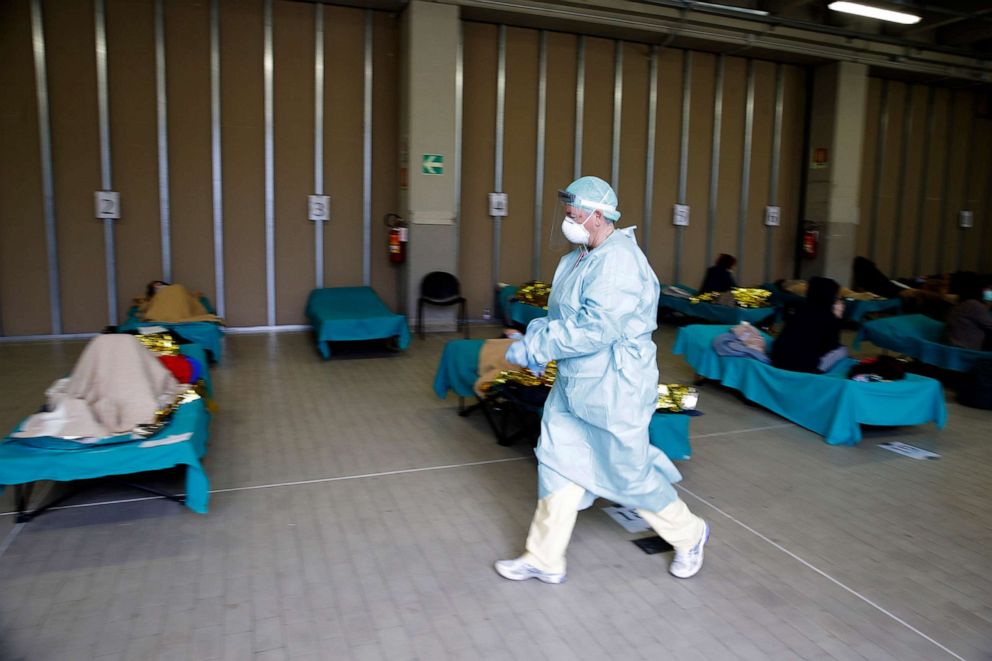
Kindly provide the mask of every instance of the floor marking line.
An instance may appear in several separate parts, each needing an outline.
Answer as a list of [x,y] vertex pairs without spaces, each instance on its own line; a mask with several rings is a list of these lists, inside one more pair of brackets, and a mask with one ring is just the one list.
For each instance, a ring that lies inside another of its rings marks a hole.
[[781,423],[778,424],[746,429],[731,431],[708,433],[710,434],[690,435],[690,439],[709,438],[713,437],[747,433],[785,428],[796,426],[791,423]]
[[688,494],[751,533],[821,576],[874,608],[923,638],[950,655],[960,661],[968,661],[962,657],[895,614],[863,595],[848,586],[761,533],[690,490],[680,485],[673,485],[680,490]]
[[[322,483],[411,473],[467,467],[516,461],[533,458],[529,456],[522,456],[458,464],[454,464],[353,475],[288,482],[210,490],[210,494],[264,489]],[[163,496],[149,496],[60,506],[49,508],[53,510],[72,509],[157,500],[163,499]],[[709,438],[718,436],[756,432],[793,426],[790,422],[781,424],[706,434],[690,435],[689,439]],[[0,512],[0,517],[16,515],[17,512]],[[184,493],[174,494],[174,497],[184,497]]]
[[[527,456],[521,456],[490,460],[416,468],[352,475],[311,479],[307,480],[217,489],[211,490],[207,493],[214,494],[265,489],[323,483],[423,472],[469,467],[517,461],[532,458]],[[163,495],[140,497],[51,507],[50,511],[91,507],[166,499]],[[16,511],[0,513],[0,516],[6,516],[17,515]],[[173,494],[174,497],[184,497],[186,493]]]

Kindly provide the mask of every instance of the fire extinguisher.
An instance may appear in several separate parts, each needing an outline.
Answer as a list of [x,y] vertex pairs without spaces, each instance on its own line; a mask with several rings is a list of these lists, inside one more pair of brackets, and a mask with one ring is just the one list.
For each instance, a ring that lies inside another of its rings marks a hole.
[[406,245],[408,237],[408,231],[406,223],[400,216],[394,213],[389,213],[384,218],[384,222],[389,228],[387,242],[389,259],[392,264],[404,264],[406,255]]
[[819,238],[820,233],[818,225],[814,223],[806,223],[802,238],[801,248],[803,257],[807,259],[814,259],[818,256]]

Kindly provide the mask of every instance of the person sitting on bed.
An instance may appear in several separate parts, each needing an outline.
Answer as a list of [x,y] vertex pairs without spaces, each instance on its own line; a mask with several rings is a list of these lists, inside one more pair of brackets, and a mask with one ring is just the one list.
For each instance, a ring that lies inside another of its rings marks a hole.
[[968,277],[963,277],[957,289],[958,303],[953,307],[948,315],[945,331],[945,339],[948,344],[961,348],[977,350],[992,350],[992,316],[989,311],[989,304],[992,300],[992,282],[983,282],[977,274],[969,274]]
[[147,298],[137,301],[138,307],[137,317],[143,321],[151,321],[169,323],[204,321],[208,322],[223,323],[221,318],[207,310],[197,295],[192,294],[182,284],[170,284],[159,280],[150,282],[146,290]]
[[718,258],[715,264],[707,269],[703,282],[699,290],[700,293],[716,292],[724,292],[729,291],[737,285],[732,274],[732,270],[737,262],[736,258],[728,254],[721,254]]
[[843,302],[838,299],[839,287],[837,282],[829,278],[815,277],[809,280],[806,298],[786,319],[784,328],[772,345],[771,362],[776,367],[792,371],[812,373],[822,373],[827,371],[846,355],[846,349],[840,342],[841,321],[844,309]]

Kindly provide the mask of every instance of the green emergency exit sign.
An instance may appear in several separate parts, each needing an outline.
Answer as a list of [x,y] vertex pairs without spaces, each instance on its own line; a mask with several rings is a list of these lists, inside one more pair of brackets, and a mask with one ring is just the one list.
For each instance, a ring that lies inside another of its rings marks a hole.
[[443,155],[437,154],[424,154],[422,162],[422,174],[429,175],[442,175],[444,171],[444,159]]

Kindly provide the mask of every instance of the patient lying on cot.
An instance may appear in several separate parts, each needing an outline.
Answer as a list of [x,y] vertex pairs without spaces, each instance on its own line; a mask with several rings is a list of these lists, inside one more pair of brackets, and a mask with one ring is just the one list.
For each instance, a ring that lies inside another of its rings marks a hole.
[[167,323],[194,322],[203,321],[208,322],[223,323],[223,319],[214,314],[209,313],[197,295],[192,294],[182,284],[171,284],[160,281],[154,281],[148,285],[145,298],[136,300],[138,307],[137,317],[143,321],[151,321]]
[[142,426],[154,423],[158,413],[174,402],[189,387],[180,383],[169,369],[134,336],[126,334],[104,334],[93,338],[85,348],[69,377],[57,380],[46,392],[47,402],[44,411],[28,417],[13,437],[18,438],[49,436],[71,439],[83,443],[88,441],[131,432]]

